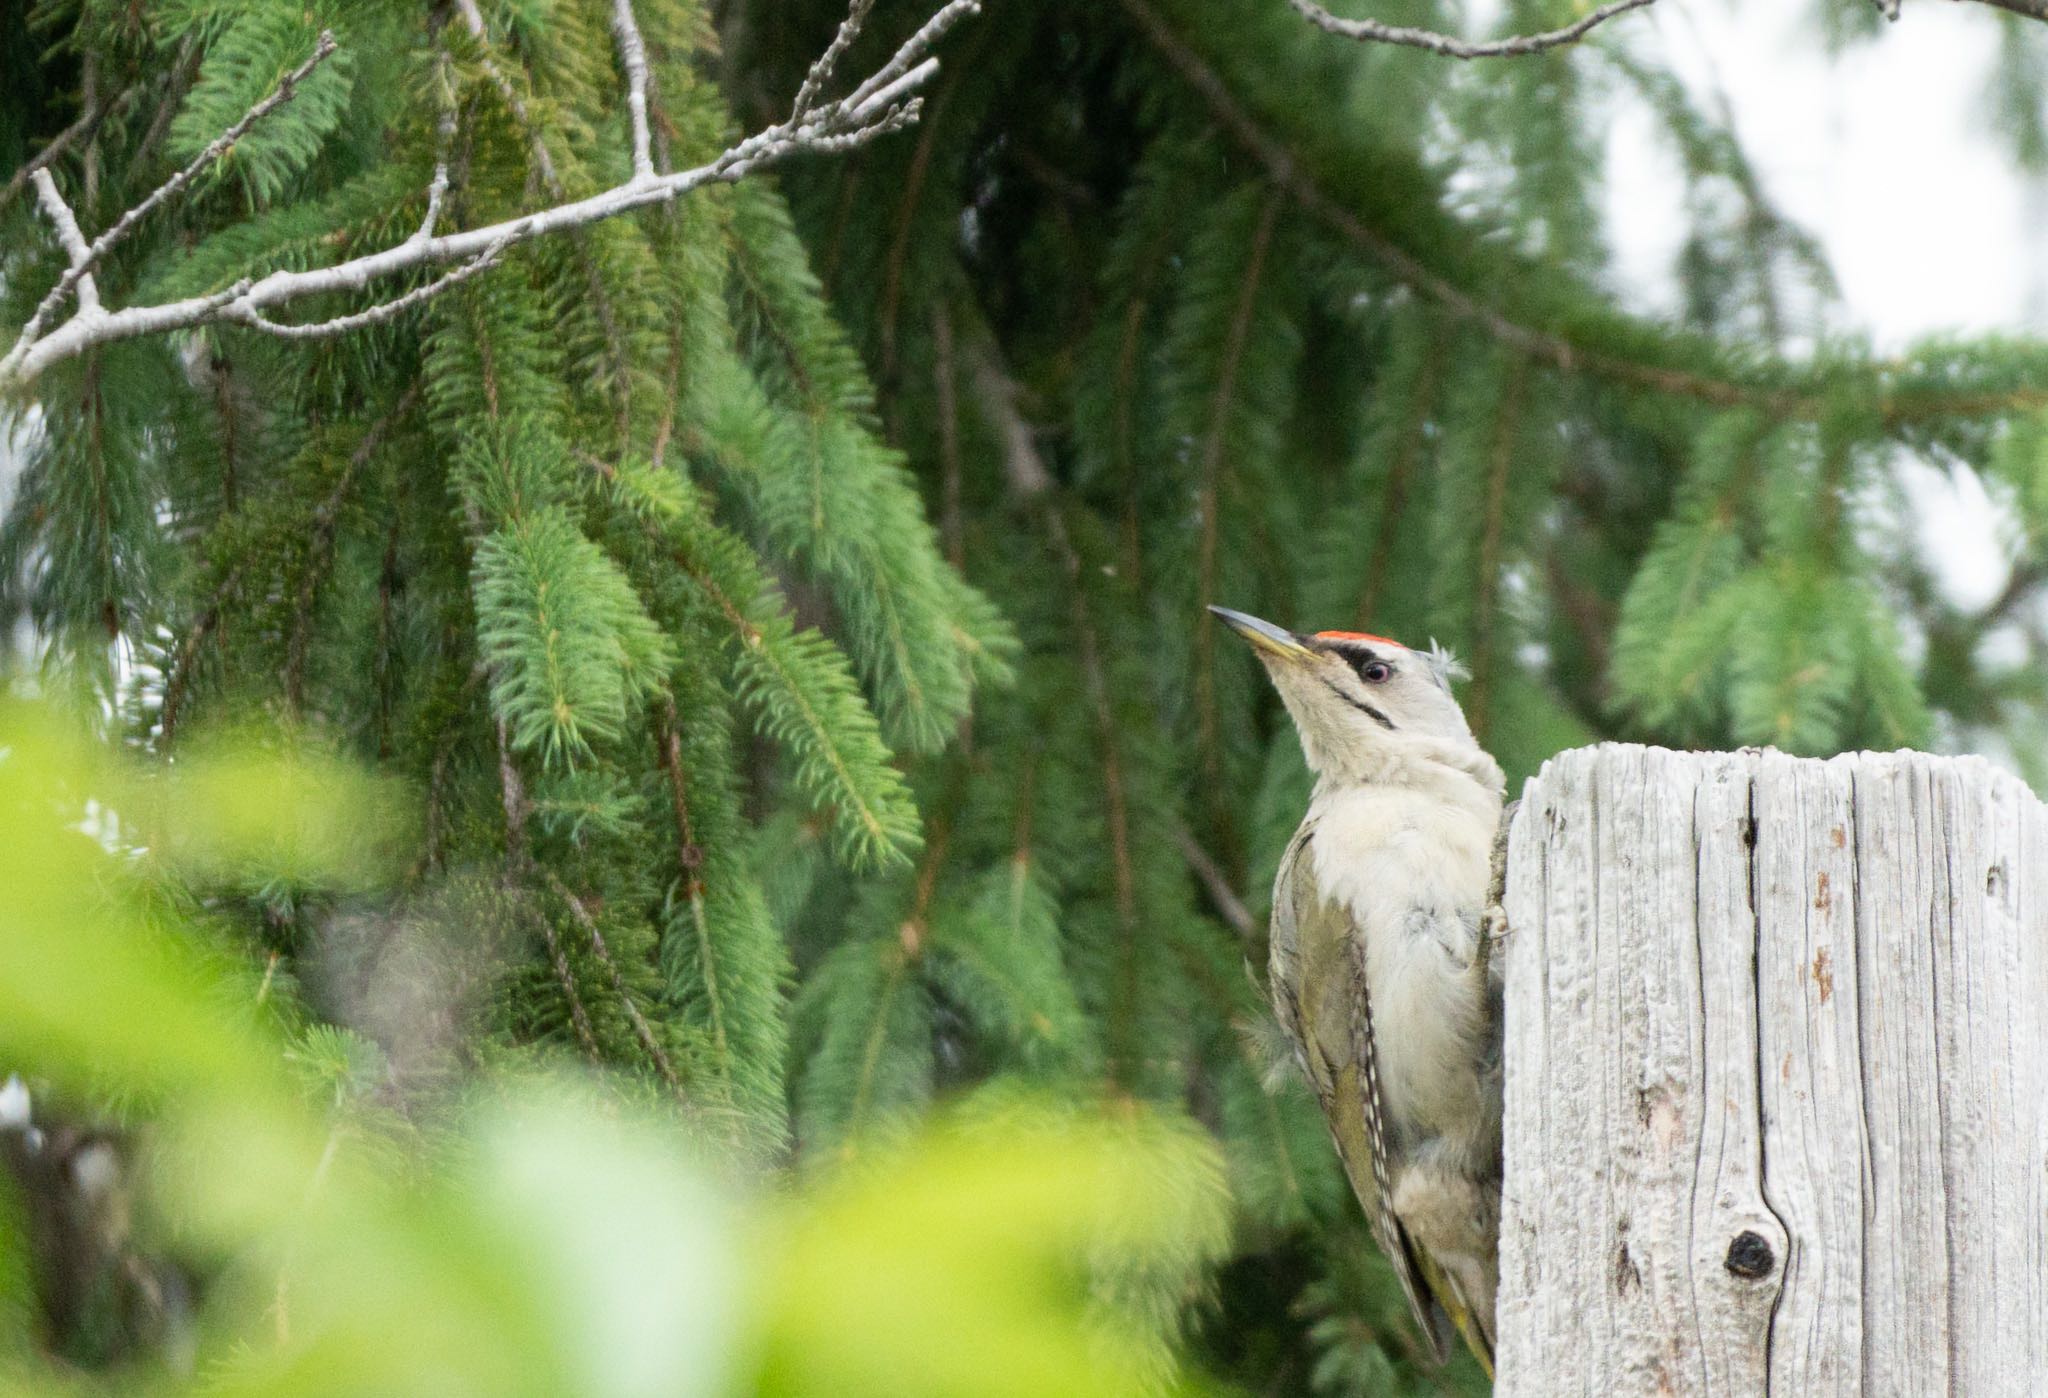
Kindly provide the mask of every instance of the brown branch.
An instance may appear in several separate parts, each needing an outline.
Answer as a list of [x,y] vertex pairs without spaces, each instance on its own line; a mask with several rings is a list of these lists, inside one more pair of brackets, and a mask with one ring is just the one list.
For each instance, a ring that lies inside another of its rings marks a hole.
[[964,538],[962,508],[962,482],[955,366],[951,312],[943,299],[933,305],[932,317],[934,392],[938,421],[942,487],[940,534],[946,558],[958,570],[964,571]]
[[404,579],[398,568],[398,553],[402,522],[405,517],[405,494],[402,489],[396,506],[391,510],[380,567],[378,585],[378,619],[372,679],[376,694],[376,758],[381,763],[391,756],[391,722],[397,701],[393,686],[395,624],[394,615],[394,595],[403,587]]
[[1256,943],[1260,931],[1258,922],[1234,890],[1228,877],[1191,832],[1178,825],[1174,833],[1185,862],[1209,897],[1217,912],[1244,943]]
[[655,734],[658,759],[669,786],[675,822],[678,867],[697,940],[713,1043],[722,1065],[728,1060],[730,1051],[724,1023],[717,964],[706,914],[704,881],[697,874],[703,863],[703,851],[696,841],[688,803],[687,775],[682,763],[677,712],[672,699],[666,699]]
[[[1087,698],[1100,743],[1118,939],[1116,1004],[1127,1011],[1137,1004],[1137,944],[1140,933],[1130,807],[1110,683],[1087,591],[1081,558],[1060,511],[1055,484],[1039,453],[1031,429],[1016,406],[1017,387],[984,337],[977,337],[972,368],[973,382],[984,416],[999,438],[1010,495],[1039,514],[1055,560],[1070,585],[1072,621]],[[1118,1086],[1130,1085],[1139,1050],[1129,1042],[1132,1016],[1122,1012],[1112,1018],[1108,1075]]]
[[[574,976],[554,926],[543,910],[527,904],[527,914],[539,929],[556,978],[564,993],[577,1039],[586,1056],[593,1064],[601,1064],[603,1057],[587,1010],[577,989]],[[511,896],[520,897],[515,891]]]
[[1262,205],[1236,300],[1225,335],[1202,448],[1197,481],[1198,548],[1197,553],[1197,625],[1194,676],[1198,747],[1216,829],[1228,835],[1233,821],[1223,767],[1215,671],[1216,622],[1207,608],[1219,600],[1216,589],[1227,428],[1236,397],[1237,380],[1256,307],[1265,263],[1286,192],[1275,184]]
[[124,106],[133,98],[133,88],[119,95],[112,104],[105,104],[89,99],[78,119],[55,137],[39,152],[14,172],[0,192],[0,210],[4,208],[36,174],[61,156],[74,144],[90,140],[110,112]]
[[[453,698],[451,719],[438,728],[424,796],[424,815],[420,857],[408,874],[407,883],[415,883],[429,867],[440,868],[445,864],[447,833],[445,816],[447,781],[455,747],[462,737],[461,720],[467,712],[472,697],[487,675],[481,666],[471,666]],[[443,653],[452,653],[458,643],[451,633],[444,630]]]
[[1372,631],[1381,592],[1404,518],[1409,488],[1422,454],[1422,448],[1444,370],[1445,346],[1442,337],[1432,336],[1409,401],[1410,415],[1389,468],[1387,483],[1378,505],[1378,524],[1355,614],[1359,629]]
[[1474,625],[1473,681],[1466,702],[1466,710],[1474,735],[1483,742],[1487,736],[1493,676],[1496,665],[1497,614],[1508,479],[1514,460],[1521,415],[1521,402],[1529,364],[1519,357],[1512,366],[1500,402],[1490,454],[1478,563]]
[[1655,0],[1618,0],[1600,7],[1571,25],[1553,31],[1488,42],[1472,42],[1424,29],[1389,25],[1370,19],[1346,19],[1337,17],[1314,0],[1288,0],[1294,9],[1311,23],[1330,33],[1355,40],[1412,47],[1460,60],[1523,56],[1573,43],[1595,27],[1623,13],[1648,6]]
[[310,642],[311,616],[318,587],[330,564],[338,528],[341,506],[360,469],[380,447],[392,426],[409,411],[422,392],[417,382],[408,388],[389,412],[373,422],[349,458],[329,495],[314,512],[307,561],[296,597],[293,627],[288,643],[284,682],[285,699],[288,711],[296,715],[302,707],[304,666]]
[[165,672],[164,692],[159,714],[159,749],[168,746],[174,735],[199,649],[216,626],[222,608],[241,578],[242,566],[237,564],[220,582],[208,604],[194,619],[192,626],[186,633]]
[[522,865],[527,858],[526,823],[531,806],[512,750],[507,723],[501,716],[494,720],[499,764],[502,806],[505,817],[507,859],[515,865]]
[[[602,1063],[603,1054],[556,929],[544,910],[528,902],[517,886],[522,876],[536,869],[526,838],[526,823],[532,807],[512,750],[506,721],[499,717],[495,722],[502,804],[506,819],[506,865],[504,876],[508,895],[521,901],[521,906],[540,931],[554,974],[564,993],[575,1034],[586,1056],[594,1063]],[[538,870],[551,879],[548,871]],[[571,898],[571,906],[580,909]]]
[[[2022,17],[2048,22],[2048,0],[1980,0],[1980,2]],[[1886,0],[1879,7],[1885,11],[1887,18],[1897,19],[1897,0]]]
[[933,120],[924,125],[901,181],[901,191],[886,257],[877,319],[881,344],[881,364],[878,377],[884,383],[893,382],[896,373],[898,324],[903,281],[916,212],[929,171],[939,125],[936,118],[950,91],[950,86],[933,99]]
[[584,904],[553,871],[542,868],[541,872],[550,887],[565,903],[589,939],[593,951],[606,968],[611,983],[640,1043],[654,1061],[662,1077],[672,1090],[681,1095],[684,1088],[669,1057],[624,982],[622,974],[605,941],[597,921]]

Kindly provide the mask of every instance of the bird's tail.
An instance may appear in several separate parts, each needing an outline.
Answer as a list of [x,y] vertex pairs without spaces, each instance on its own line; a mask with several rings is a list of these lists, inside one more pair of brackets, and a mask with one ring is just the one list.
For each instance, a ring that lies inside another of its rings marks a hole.
[[1458,1278],[1423,1249],[1415,1247],[1414,1252],[1419,1271],[1434,1299],[1480,1364],[1490,1382],[1494,1377],[1494,1347],[1490,1298],[1468,1297]]

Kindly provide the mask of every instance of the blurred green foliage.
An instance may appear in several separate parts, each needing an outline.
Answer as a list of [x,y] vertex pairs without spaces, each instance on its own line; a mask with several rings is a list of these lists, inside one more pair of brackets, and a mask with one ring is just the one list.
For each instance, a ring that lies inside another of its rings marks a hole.
[[194,745],[171,767],[151,772],[115,756],[43,704],[0,708],[0,1060],[28,1075],[39,1098],[123,1121],[139,1249],[186,1272],[195,1300],[165,1327],[190,1332],[147,1358],[87,1379],[41,1353],[22,1208],[0,1213],[0,1391],[27,1395],[102,1391],[285,1394],[875,1395],[1191,1393],[1131,1279],[1150,1271],[1183,1277],[1224,1249],[1229,1231],[1220,1160],[1208,1138],[1135,1106],[1095,1111],[985,1095],[912,1140],[784,1195],[743,1184],[668,1114],[636,1109],[571,1075],[506,1072],[410,1128],[375,1103],[382,1066],[375,1046],[331,1025],[294,1026],[264,981],[208,941],[207,891],[289,880],[298,888],[371,894],[396,871],[407,836],[401,793],[315,752],[249,736]]

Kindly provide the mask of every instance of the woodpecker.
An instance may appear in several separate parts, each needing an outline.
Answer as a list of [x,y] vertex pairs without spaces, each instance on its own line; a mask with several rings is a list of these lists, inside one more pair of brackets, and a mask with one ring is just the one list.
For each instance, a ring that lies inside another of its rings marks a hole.
[[1244,613],[1213,606],[1211,611],[1252,645],[1293,720],[1315,783],[1309,806],[1278,867],[1271,920],[1269,988],[1275,1014],[1318,1098],[1346,1172],[1380,1248],[1391,1261],[1433,1358],[1444,1359],[1455,1328],[1492,1376],[1502,1145],[1500,984],[1492,956],[1504,825],[1502,768],[1477,743],[1451,690],[1456,662],[1438,646],[1419,652],[1383,637],[1339,630],[1300,635]]

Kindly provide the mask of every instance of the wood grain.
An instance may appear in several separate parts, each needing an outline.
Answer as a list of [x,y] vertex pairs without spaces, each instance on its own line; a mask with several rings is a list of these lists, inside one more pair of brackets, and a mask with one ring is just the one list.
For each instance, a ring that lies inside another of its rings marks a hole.
[[1895,752],[1806,761],[1771,751],[1702,755],[1612,744],[1559,755],[1529,784],[1510,835],[1505,963],[1507,1092],[1498,1391],[1504,1394],[2048,1394],[2048,811],[2015,779],[1978,760]]

